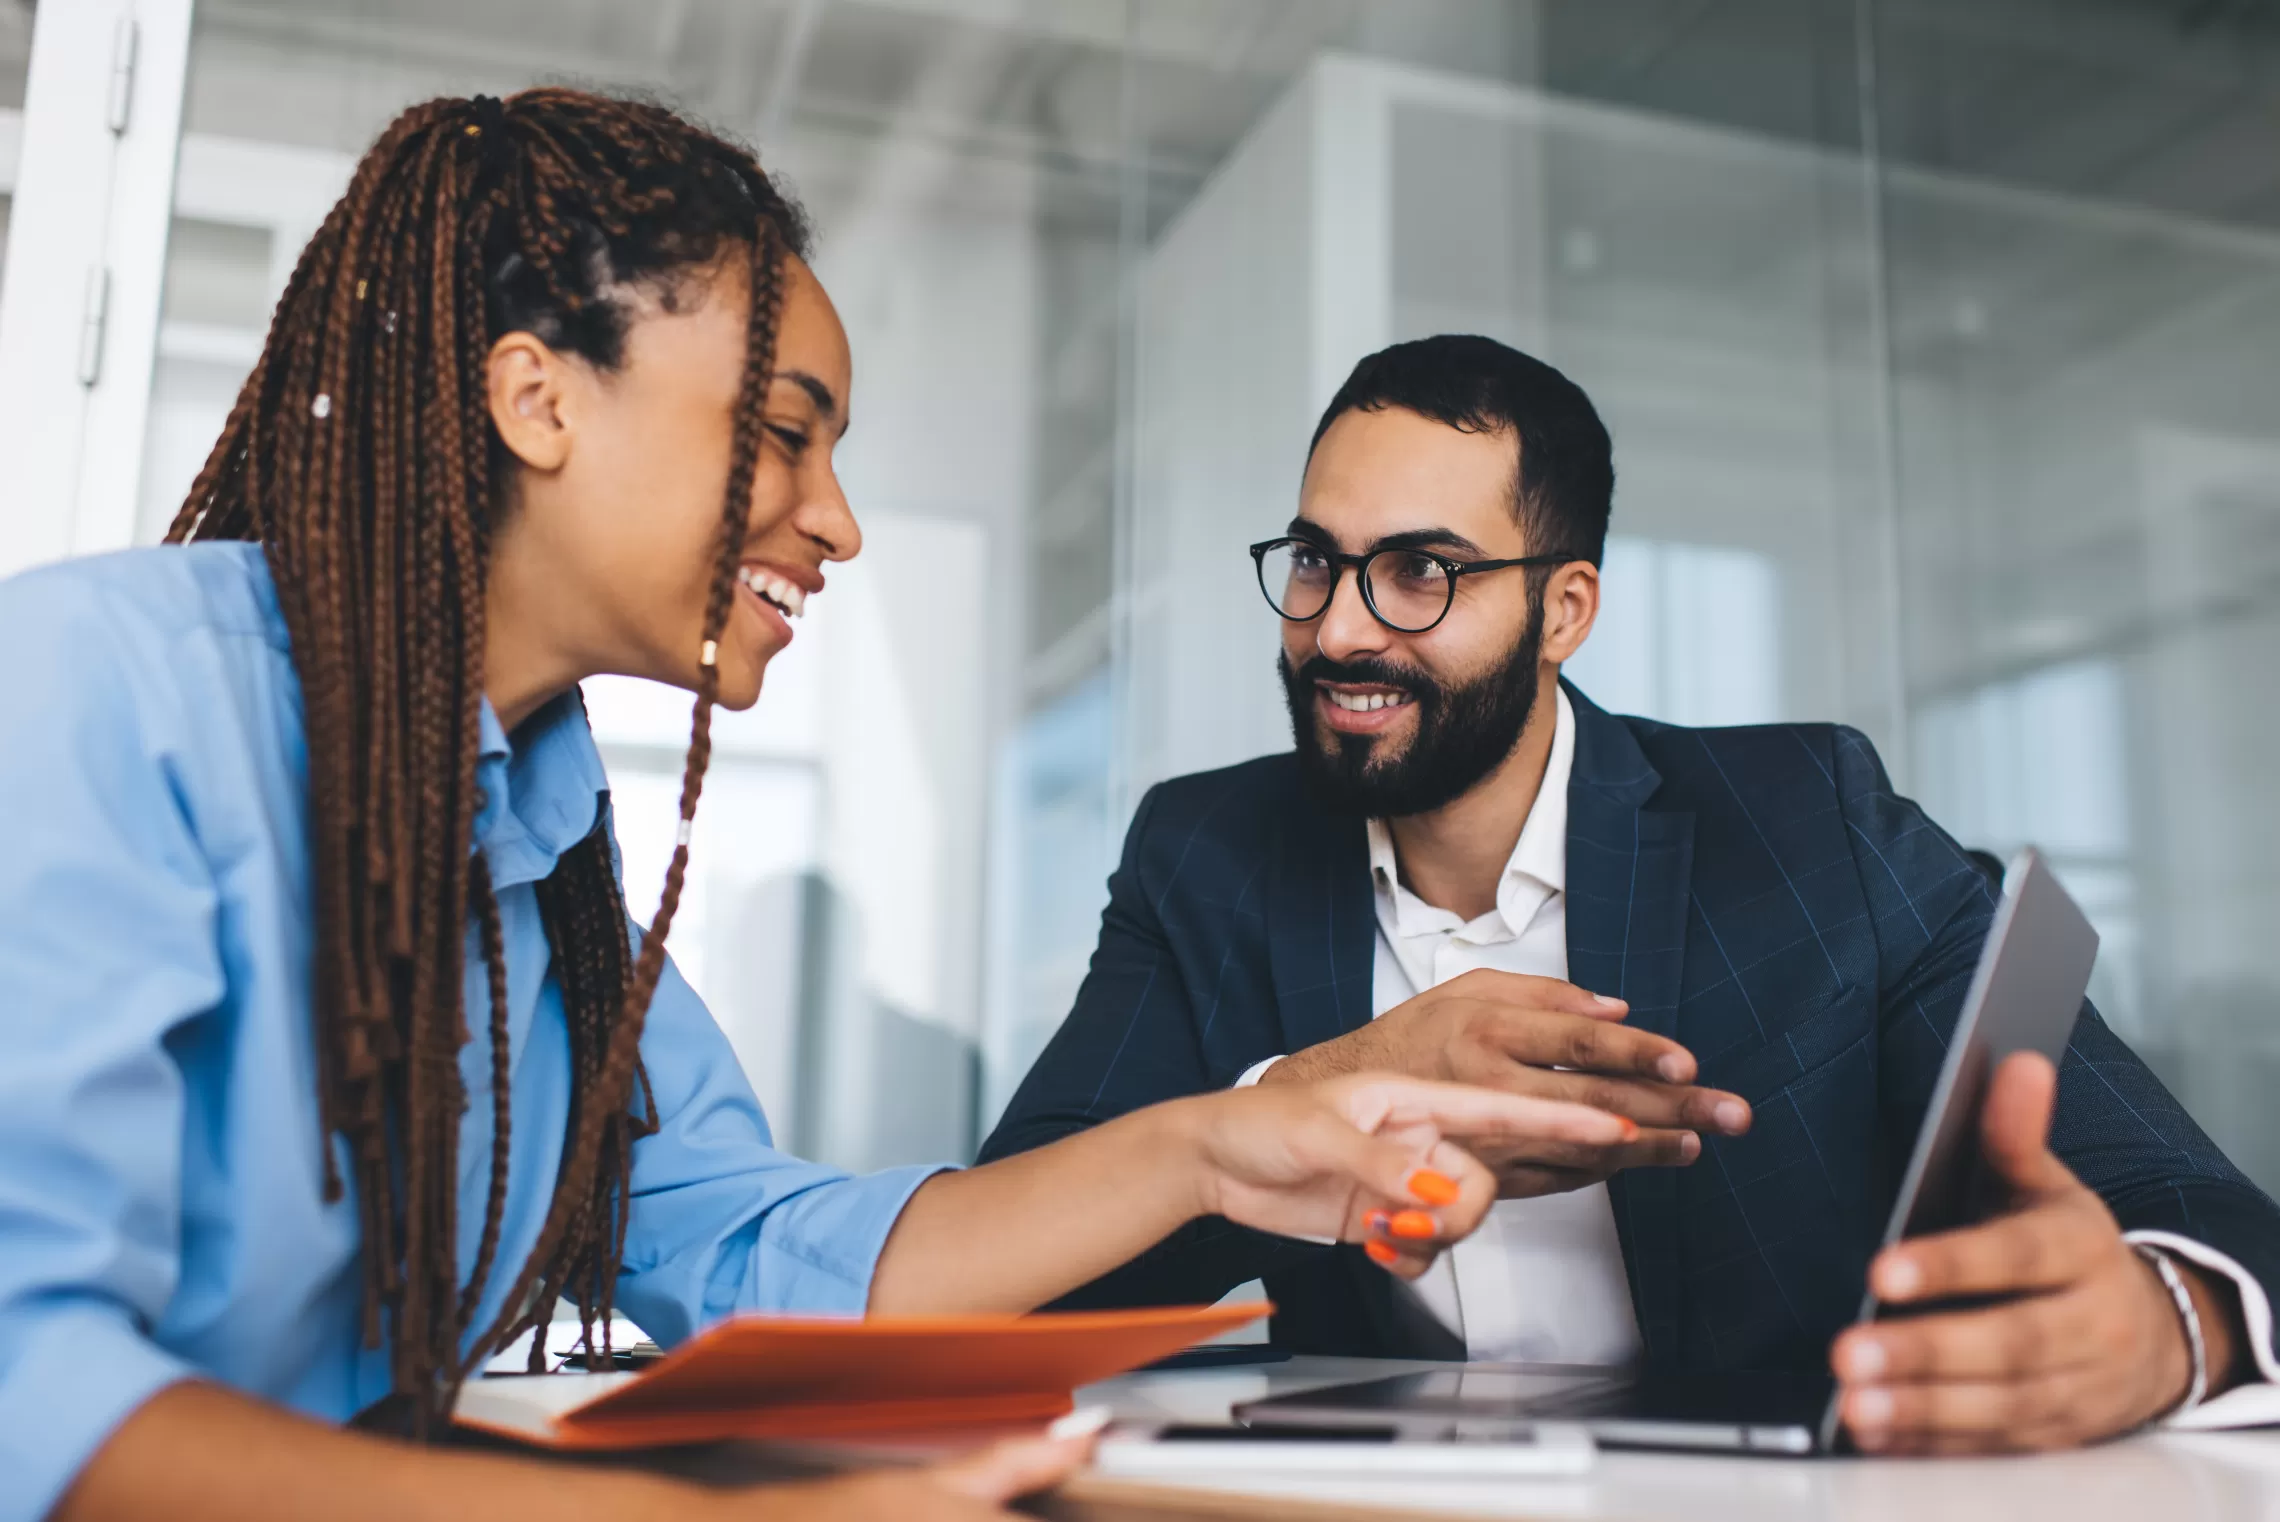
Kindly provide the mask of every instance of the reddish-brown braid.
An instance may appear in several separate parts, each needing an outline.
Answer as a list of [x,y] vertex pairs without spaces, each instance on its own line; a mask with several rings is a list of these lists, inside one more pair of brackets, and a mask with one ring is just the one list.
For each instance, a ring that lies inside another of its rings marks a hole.
[[[686,837],[707,768],[717,669],[703,665],[680,801],[681,831],[657,914],[635,953],[605,817],[536,890],[569,1035],[572,1095],[558,1178],[536,1242],[488,1329],[474,1333],[501,1242],[511,1134],[506,968],[499,904],[475,836],[488,546],[515,493],[487,408],[487,355],[502,333],[522,330],[608,370],[621,364],[632,287],[662,292],[742,263],[751,295],[742,386],[703,635],[708,646],[725,628],[759,450],[758,412],[772,362],[786,259],[806,252],[804,221],[747,152],[654,104],[541,88],[507,100],[438,100],[409,109],[384,131],[293,270],[262,353],[172,530],[173,540],[258,540],[271,569],[303,691],[316,932],[312,984],[328,1199],[353,1184],[364,1241],[367,1342],[389,1341],[398,1416],[416,1434],[430,1431],[476,1363],[574,1296],[589,1336],[603,1345],[627,1227],[633,1146],[655,1123],[638,1044],[687,869]],[[457,1136],[466,1096],[459,1051],[471,1038],[463,995],[469,922],[485,972],[494,1146],[473,1273],[458,1277]],[[345,1142],[346,1181],[329,1142]]]

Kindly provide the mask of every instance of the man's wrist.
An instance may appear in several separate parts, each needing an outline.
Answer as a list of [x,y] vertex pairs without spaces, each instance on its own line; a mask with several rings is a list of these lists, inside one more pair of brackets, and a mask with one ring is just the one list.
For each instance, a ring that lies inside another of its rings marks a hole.
[[2187,1289],[2198,1316],[2207,1370],[2207,1386],[2204,1399],[2213,1398],[2245,1383],[2252,1368],[2239,1293],[2235,1284],[2220,1274],[2171,1254],[2170,1258]]
[[1302,1084],[1337,1075],[1340,1070],[1321,1056],[1329,1043],[1278,1057],[1266,1066],[1255,1081],[1259,1086],[1274,1085]]
[[2159,1400],[2148,1420],[2158,1421],[2200,1405],[2210,1393],[2210,1370],[2200,1308],[2174,1258],[2157,1246],[2133,1241],[2128,1246],[2151,1281],[2150,1290],[2158,1306],[2156,1316],[2166,1315],[2175,1333],[2158,1367],[2167,1367],[2173,1360],[2178,1367],[2159,1382]]

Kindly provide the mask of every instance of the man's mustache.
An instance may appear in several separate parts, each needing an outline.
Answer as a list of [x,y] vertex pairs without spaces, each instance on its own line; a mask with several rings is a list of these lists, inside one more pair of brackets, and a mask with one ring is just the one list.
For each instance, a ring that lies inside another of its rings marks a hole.
[[1403,691],[1422,704],[1437,699],[1442,691],[1440,684],[1422,671],[1383,659],[1368,657],[1341,663],[1318,654],[1309,658],[1292,673],[1285,658],[1285,669],[1294,685],[1309,686],[1318,683],[1383,686]]

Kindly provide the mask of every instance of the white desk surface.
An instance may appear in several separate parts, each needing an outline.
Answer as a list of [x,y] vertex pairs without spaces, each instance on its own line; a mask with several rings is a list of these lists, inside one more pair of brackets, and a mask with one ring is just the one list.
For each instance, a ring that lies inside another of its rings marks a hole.
[[[1922,1518],[1945,1522],[2004,1522],[2040,1518],[2092,1522],[2280,1522],[2280,1429],[2225,1434],[2148,1434],[2069,1454],[1995,1459],[1732,1458],[1603,1450],[1591,1475],[1573,1479],[1518,1482],[1372,1481],[1341,1475],[1331,1482],[1246,1486],[1251,1497],[1280,1499],[1285,1506],[1205,1507],[1214,1515],[1305,1515],[1315,1508],[1286,1504],[1303,1499],[1328,1504],[1324,1516],[1615,1518],[1680,1522],[1872,1522]],[[1078,1404],[1106,1403],[1127,1421],[1224,1422],[1231,1405],[1272,1394],[1431,1366],[1367,1361],[1295,1359],[1280,1365],[1129,1375],[1084,1390]],[[1089,1478],[1076,1491],[1107,1500],[1114,1483]]]

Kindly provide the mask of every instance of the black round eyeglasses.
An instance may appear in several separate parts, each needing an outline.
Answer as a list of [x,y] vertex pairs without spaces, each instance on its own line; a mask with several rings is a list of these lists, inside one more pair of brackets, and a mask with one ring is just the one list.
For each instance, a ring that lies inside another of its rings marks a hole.
[[1453,604],[1458,581],[1464,576],[1517,567],[1564,564],[1579,557],[1562,551],[1516,558],[1467,561],[1424,549],[1387,547],[1360,554],[1344,554],[1307,538],[1282,537],[1250,545],[1262,594],[1281,618],[1302,623],[1320,617],[1330,604],[1339,580],[1348,568],[1356,571],[1365,606],[1380,623],[1397,633],[1428,632],[1444,620]]

